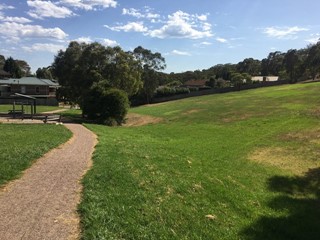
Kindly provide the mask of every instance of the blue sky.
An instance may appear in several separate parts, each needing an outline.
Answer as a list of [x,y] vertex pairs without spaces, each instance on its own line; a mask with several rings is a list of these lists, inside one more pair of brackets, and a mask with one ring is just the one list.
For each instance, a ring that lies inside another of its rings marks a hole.
[[38,67],[46,67],[52,63],[55,55],[59,49],[65,49],[70,41],[99,42],[107,46],[120,46],[125,50],[131,50],[140,45],[154,52],[158,51],[165,57],[167,65],[165,72],[180,72],[190,70],[205,69],[220,63],[236,63],[248,57],[260,59],[267,57],[268,53],[274,51],[280,51],[284,52],[292,48],[299,49],[317,41],[320,37],[320,19],[319,15],[320,1],[315,0],[186,0],[61,0],[0,0],[0,54],[6,57],[11,56],[16,59],[26,60],[35,72]]

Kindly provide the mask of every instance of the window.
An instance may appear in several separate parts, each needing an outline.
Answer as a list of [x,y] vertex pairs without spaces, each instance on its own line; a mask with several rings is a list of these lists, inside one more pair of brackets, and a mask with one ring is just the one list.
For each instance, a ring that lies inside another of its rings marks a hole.
[[36,87],[35,90],[35,91],[37,94],[40,93],[40,87]]
[[21,86],[21,93],[24,94],[26,93],[26,86]]

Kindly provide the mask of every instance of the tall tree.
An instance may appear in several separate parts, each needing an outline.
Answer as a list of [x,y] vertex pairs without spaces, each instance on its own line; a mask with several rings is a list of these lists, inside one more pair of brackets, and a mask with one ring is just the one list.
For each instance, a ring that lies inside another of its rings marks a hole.
[[154,53],[147,49],[142,48],[144,47],[138,46],[140,47],[135,48],[133,52],[134,57],[140,62],[142,71],[143,90],[143,94],[145,95],[147,103],[149,103],[153,95],[155,90],[159,85],[159,75],[158,71],[164,70],[166,68],[165,59],[164,59],[159,52]]
[[5,62],[5,57],[2,55],[0,55],[0,69],[2,70],[4,66]]
[[15,60],[15,61],[19,67],[21,71],[21,76],[26,77],[24,76],[28,76],[32,73],[30,71],[31,69],[31,68],[27,62],[23,60]]
[[315,44],[310,46],[308,50],[308,55],[306,59],[306,65],[310,72],[312,79],[314,80],[319,72],[320,72],[320,41],[319,41]]
[[8,72],[12,75],[13,78],[21,78],[22,76],[22,72],[19,66],[15,60],[11,57],[10,57],[6,59],[3,69],[4,70]]
[[238,72],[243,73],[248,73],[248,74],[253,76],[254,75],[260,75],[261,71],[261,62],[258,60],[251,58],[247,58],[237,64],[236,68]]
[[267,58],[262,60],[261,65],[261,73],[264,77],[265,76],[271,75],[278,76],[281,71],[284,70],[283,61],[285,54],[280,52],[281,51],[270,52]]
[[288,74],[290,79],[288,80],[292,83],[297,82],[297,76],[296,72],[299,64],[299,58],[297,52],[298,51],[294,49],[290,49],[285,55],[283,62],[286,70]]
[[36,72],[36,77],[42,79],[53,79],[51,71],[51,67],[50,66],[48,67],[38,68]]
[[125,52],[119,47],[112,48],[110,47],[106,47],[98,43],[87,44],[83,43],[71,42],[65,51],[60,51],[56,57],[52,66],[55,78],[57,77],[61,86],[60,93],[62,95],[70,101],[82,105],[82,101],[87,94],[89,94],[92,85],[101,81],[105,81],[109,87],[120,89],[126,92],[126,94],[130,96],[136,93],[139,89],[141,85],[139,62],[130,54]]

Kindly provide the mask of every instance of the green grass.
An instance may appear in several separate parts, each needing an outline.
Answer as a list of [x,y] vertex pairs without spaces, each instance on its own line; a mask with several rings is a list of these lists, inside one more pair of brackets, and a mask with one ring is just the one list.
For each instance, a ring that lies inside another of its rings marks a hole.
[[[56,106],[38,106],[36,107],[37,113],[39,113],[51,111],[62,109],[60,107]],[[0,113],[2,112],[4,113],[8,113],[8,111],[13,109],[13,106],[10,104],[3,104],[5,105],[0,105]],[[31,113],[31,109],[30,106],[24,106],[24,109],[26,113]],[[17,110],[21,110],[21,105],[17,105],[16,108]]]
[[[83,239],[317,239],[320,235],[320,199],[319,162],[320,152],[319,99],[320,83],[311,83],[274,87],[187,99],[153,106],[145,106],[132,109],[131,112],[163,118],[162,124],[126,128],[122,127],[111,128],[97,125],[86,125],[98,135],[99,141],[94,154],[94,164],[83,180],[84,187],[83,200],[79,207],[82,220]],[[265,163],[250,160],[255,152],[268,149],[269,155],[264,156]]]
[[19,177],[22,171],[29,167],[37,159],[50,150],[67,141],[71,136],[71,132],[61,125],[54,125],[50,124],[45,125],[31,124],[27,125],[19,124],[0,124],[0,137],[1,141],[0,148],[0,186],[15,178]]

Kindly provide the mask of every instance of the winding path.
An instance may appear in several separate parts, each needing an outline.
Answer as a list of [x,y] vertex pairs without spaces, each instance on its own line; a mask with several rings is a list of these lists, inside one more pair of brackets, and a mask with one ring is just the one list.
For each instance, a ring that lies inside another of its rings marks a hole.
[[26,170],[21,178],[10,183],[6,187],[0,191],[0,239],[6,240],[25,239],[39,240],[50,239],[78,239],[80,231],[79,226],[79,218],[76,211],[80,199],[81,191],[81,187],[80,180],[85,172],[90,167],[92,154],[97,141],[95,135],[90,131],[81,125],[75,124],[65,124],[65,126],[73,132],[73,137],[66,143],[44,155],[44,156],[36,161],[30,168]]

